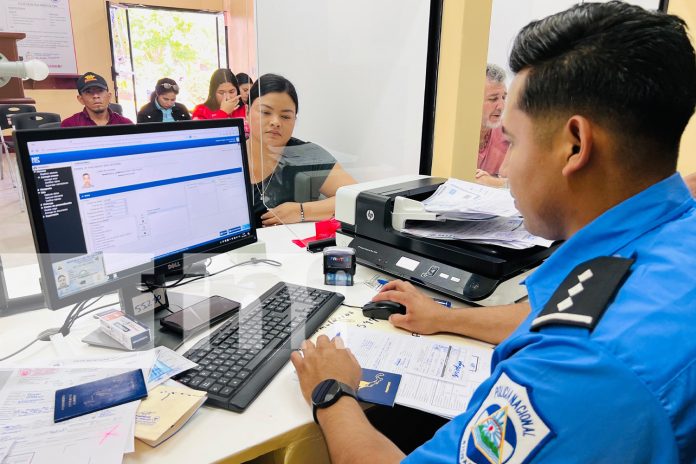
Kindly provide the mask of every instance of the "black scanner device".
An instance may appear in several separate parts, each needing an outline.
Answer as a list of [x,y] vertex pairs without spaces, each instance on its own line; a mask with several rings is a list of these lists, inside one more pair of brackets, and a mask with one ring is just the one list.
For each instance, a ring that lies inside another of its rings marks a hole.
[[369,302],[361,308],[364,316],[376,319],[387,320],[393,314],[406,314],[406,307],[398,302],[384,300],[384,301]]

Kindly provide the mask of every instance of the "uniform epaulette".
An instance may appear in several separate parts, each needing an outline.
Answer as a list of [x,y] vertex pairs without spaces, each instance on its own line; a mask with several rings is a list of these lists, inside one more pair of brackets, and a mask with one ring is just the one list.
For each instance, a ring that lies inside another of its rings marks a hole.
[[574,268],[564,280],[554,293],[540,314],[532,321],[531,330],[535,331],[547,325],[567,325],[583,327],[593,330],[618,291],[626,279],[634,259],[618,257],[599,257],[582,263]]

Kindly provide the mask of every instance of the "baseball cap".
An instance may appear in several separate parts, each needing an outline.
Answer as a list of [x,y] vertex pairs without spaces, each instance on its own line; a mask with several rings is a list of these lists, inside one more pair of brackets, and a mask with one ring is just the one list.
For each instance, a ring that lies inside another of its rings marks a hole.
[[85,89],[92,87],[97,87],[108,91],[108,86],[105,79],[101,76],[92,72],[88,72],[79,77],[76,85],[78,93],[81,94]]

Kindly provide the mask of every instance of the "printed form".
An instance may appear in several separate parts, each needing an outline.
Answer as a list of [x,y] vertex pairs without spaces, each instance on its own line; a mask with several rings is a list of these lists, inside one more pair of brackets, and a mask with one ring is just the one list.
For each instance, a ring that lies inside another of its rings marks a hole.
[[492,349],[462,344],[450,344],[424,337],[390,333],[353,327],[338,323],[327,332],[330,337],[340,335],[347,347],[351,349],[363,368],[384,371],[403,375],[396,398],[396,403],[446,417],[451,418],[465,411],[473,392],[490,374]]
[[85,359],[72,359],[29,368],[0,368],[0,458],[0,462],[15,464],[68,463],[121,463],[124,453],[134,452],[135,414],[141,401],[136,401],[58,423],[53,422],[54,399],[56,389],[89,382],[140,368],[148,381],[148,389],[152,389],[174,375],[196,365],[167,348],[159,347],[153,350],[121,354]]

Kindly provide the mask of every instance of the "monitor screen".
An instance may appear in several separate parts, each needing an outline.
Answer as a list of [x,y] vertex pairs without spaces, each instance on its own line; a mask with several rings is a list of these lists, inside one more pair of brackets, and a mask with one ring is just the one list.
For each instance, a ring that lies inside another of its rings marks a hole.
[[60,307],[118,288],[119,280],[142,273],[161,272],[169,267],[180,265],[183,255],[222,252],[257,241],[250,213],[249,177],[242,120],[226,119],[222,120],[32,131],[17,131],[16,137],[26,195],[48,304],[52,307]]

